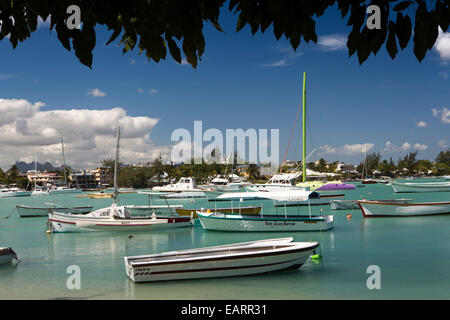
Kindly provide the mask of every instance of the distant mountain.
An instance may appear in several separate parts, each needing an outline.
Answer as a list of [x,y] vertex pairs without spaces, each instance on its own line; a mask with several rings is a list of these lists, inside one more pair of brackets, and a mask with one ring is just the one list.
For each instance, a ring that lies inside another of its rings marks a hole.
[[[21,161],[17,161],[15,164],[18,169],[19,172],[24,173],[25,173],[30,170],[34,170],[35,168],[35,162],[28,163]],[[62,171],[62,167],[54,167],[51,163],[47,162],[43,164],[42,164],[38,162],[37,165],[37,170],[39,171],[43,171],[47,170],[48,171],[52,171],[57,170]],[[70,169],[69,165],[68,168]]]

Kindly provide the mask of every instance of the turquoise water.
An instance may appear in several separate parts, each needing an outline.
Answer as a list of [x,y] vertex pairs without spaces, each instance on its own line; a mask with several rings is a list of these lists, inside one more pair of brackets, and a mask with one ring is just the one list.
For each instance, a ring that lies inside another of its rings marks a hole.
[[[331,210],[329,206],[313,207],[313,213],[321,212],[335,215],[334,229],[326,232],[266,233],[235,233],[204,231],[199,224],[193,227],[159,231],[150,233],[140,232],[133,233],[133,238],[128,238],[128,233],[93,232],[56,234],[45,235],[46,218],[20,218],[16,212],[6,219],[17,204],[40,206],[49,201],[69,206],[78,205],[93,205],[95,209],[110,205],[111,199],[76,198],[74,194],[38,197],[8,198],[0,199],[0,246],[12,247],[17,253],[22,262],[15,266],[6,265],[0,266],[0,299],[221,299],[450,299],[450,279],[448,272],[450,265],[450,215],[440,216],[405,218],[380,218],[364,219],[360,210]],[[286,236],[293,236],[295,241],[319,241],[323,257],[322,263],[316,264],[310,261],[300,269],[250,276],[135,284],[126,277],[123,261],[123,256],[156,253],[169,250],[183,249]],[[450,201],[450,191],[428,194],[394,194],[390,186],[376,184],[345,191],[346,199],[363,199],[411,198],[417,201]],[[65,284],[70,274],[65,272],[70,264],[79,266],[81,273],[81,289],[69,290]],[[381,289],[368,290],[366,283],[369,276],[366,272],[369,265],[378,265],[381,271]],[[136,194],[122,194],[119,198],[121,204],[149,205],[147,196]],[[197,200],[171,200],[170,204],[184,204],[185,208],[204,207],[213,207],[214,203]],[[267,213],[273,210],[271,201],[265,201],[262,208]],[[222,207],[227,204],[221,202],[216,205]],[[305,213],[306,208],[301,208],[301,213]]]

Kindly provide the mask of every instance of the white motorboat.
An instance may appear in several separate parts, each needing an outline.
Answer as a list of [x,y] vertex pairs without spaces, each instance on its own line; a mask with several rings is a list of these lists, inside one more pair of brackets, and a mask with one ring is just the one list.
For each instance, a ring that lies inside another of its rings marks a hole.
[[450,175],[448,175],[446,176],[441,177],[446,180],[450,180]]
[[391,182],[392,187],[395,193],[400,193],[431,192],[441,192],[450,191],[450,182],[443,181],[445,182],[430,182],[432,183],[426,182],[409,182],[403,183],[395,182]]
[[35,189],[32,191],[31,196],[40,196],[49,195],[48,189],[47,191],[44,187],[36,186],[35,185]]
[[10,263],[14,260],[18,260],[17,255],[14,251],[13,249],[5,247],[0,247],[0,265],[4,264],[8,264]]
[[267,231],[271,232],[298,231],[325,231],[333,228],[333,215],[319,216],[297,215],[270,215],[264,214],[256,215],[234,214],[230,214],[219,212],[197,211],[197,215],[203,228],[207,230],[226,231],[239,231],[262,232]]
[[309,258],[319,246],[319,242],[292,242],[294,238],[283,238],[279,239],[272,239],[201,248],[166,252],[155,254],[124,257],[125,268],[127,276],[134,282],[162,281],[169,280],[222,277],[248,275],[286,269],[300,268]]
[[433,202],[411,203],[407,198],[402,202],[397,202],[378,200],[360,200],[357,202],[362,212],[364,217],[403,217],[418,216],[435,215],[450,214],[450,202]]
[[30,196],[32,192],[30,191],[23,190],[16,187],[11,187],[13,188],[1,188],[0,191],[0,198],[7,197],[15,197]]
[[246,190],[250,192],[255,191],[277,191],[294,190],[298,190],[309,191],[308,187],[295,186],[295,179],[298,179],[299,173],[294,174],[278,174],[271,177],[266,183],[262,184],[252,184],[245,187]]
[[54,205],[46,207],[34,207],[22,205],[16,205],[16,209],[20,217],[41,217],[46,216],[53,211],[57,211],[61,213],[72,214],[86,214],[92,211],[93,206],[77,206],[73,207],[55,206]]
[[203,191],[203,189],[199,188],[198,187],[195,178],[189,177],[183,177],[176,183],[163,186],[156,186],[152,188],[153,191],[170,192],[192,191]]
[[54,189],[49,190],[49,194],[69,194],[76,193],[80,193],[84,190],[77,188],[71,188],[67,186],[59,186],[61,187],[57,187]]

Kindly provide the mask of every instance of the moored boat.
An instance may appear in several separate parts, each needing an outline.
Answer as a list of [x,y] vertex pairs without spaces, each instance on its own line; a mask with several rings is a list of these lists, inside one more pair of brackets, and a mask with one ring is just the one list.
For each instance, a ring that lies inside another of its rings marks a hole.
[[400,193],[431,192],[450,192],[450,182],[443,181],[445,182],[430,182],[432,183],[426,182],[409,182],[403,183],[395,182],[391,182],[392,187],[395,193]]
[[163,229],[184,227],[188,227],[193,225],[192,219],[189,217],[184,217],[172,216],[164,218],[165,217],[158,217],[153,213],[151,218],[132,218],[127,210],[121,211],[116,210],[114,203],[107,218],[100,220],[96,218],[86,217],[78,217],[75,219],[75,223],[78,228],[105,231],[149,231],[159,229]]
[[226,231],[249,231],[257,232],[268,231],[272,232],[291,231],[325,231],[333,228],[333,215],[318,216],[296,215],[271,215],[261,214],[257,216],[253,215],[243,215],[229,214],[218,212],[212,212],[198,211],[197,215],[203,228],[207,230]]
[[[261,207],[255,206],[248,206],[244,207],[240,207],[220,208],[215,208],[203,209],[203,211],[219,212],[233,214],[241,214],[256,215],[260,213],[261,209]],[[177,208],[176,211],[180,216],[193,216],[193,218],[197,218],[197,213],[198,209],[189,209]]]
[[11,263],[14,259],[18,260],[17,255],[12,248],[4,247],[0,247],[0,265],[5,264]]
[[292,268],[300,268],[309,258],[319,246],[319,242],[292,242],[293,238],[281,238],[256,241],[227,245],[184,250],[165,252],[157,254],[124,257],[125,269],[128,277],[134,282],[162,281],[169,280],[222,277],[256,274]]
[[93,206],[86,206],[64,207],[33,207],[22,205],[16,205],[16,209],[20,217],[39,217],[48,216],[48,214],[55,210],[59,212],[66,213],[82,214],[86,214],[92,211]]
[[7,197],[15,197],[30,196],[32,192],[30,191],[23,190],[16,187],[11,187],[13,188],[4,188],[0,189],[0,198]]
[[406,199],[402,202],[397,202],[378,200],[360,200],[357,202],[365,218],[366,217],[403,217],[418,216],[435,215],[450,214],[450,202],[433,202],[411,203]]

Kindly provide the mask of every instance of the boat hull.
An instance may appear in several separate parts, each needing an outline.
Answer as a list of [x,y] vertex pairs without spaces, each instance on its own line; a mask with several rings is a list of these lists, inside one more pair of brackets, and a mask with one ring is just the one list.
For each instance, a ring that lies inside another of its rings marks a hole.
[[53,195],[56,194],[66,194],[81,193],[82,191],[82,189],[77,189],[73,188],[75,189],[71,189],[53,190],[49,190],[49,194]]
[[255,217],[243,215],[215,214],[210,214],[202,212],[197,212],[198,217],[203,228],[207,230],[245,232],[272,232],[305,231],[325,231],[333,228],[333,217],[332,215],[321,217],[295,216],[272,216],[262,215]]
[[8,264],[12,262],[13,259],[17,259],[17,256],[15,252],[10,248],[0,248],[0,265],[4,264]]
[[[136,265],[132,262],[134,257],[125,257],[124,259],[127,275],[135,282],[161,281],[172,280],[191,279],[221,277],[238,276],[263,273],[292,268],[298,268],[303,265],[318,246],[318,242],[312,242],[309,246],[301,248],[295,248],[281,251],[273,250],[268,250],[261,252],[238,254],[231,253],[224,255],[213,256],[190,259],[184,259],[181,261],[170,261]],[[278,244],[273,243],[274,247]]]
[[[220,212],[232,214],[251,214],[256,215],[260,213],[261,209],[261,207],[251,206],[249,207],[244,207],[222,208],[216,208],[204,209],[205,211],[216,212]],[[193,218],[197,218],[197,213],[198,209],[187,209],[177,208],[176,211],[180,216],[193,216]]]
[[0,193],[0,198],[7,197],[17,197],[30,196],[32,192],[30,191],[17,191],[15,192],[10,192]]
[[93,206],[88,206],[68,208],[58,208],[36,207],[31,207],[19,205],[16,208],[20,217],[41,217],[46,216],[54,210],[58,210],[59,212],[68,213],[86,214],[92,211]]
[[438,183],[398,183],[392,182],[391,185],[395,193],[406,193],[427,192],[450,192],[450,182]]
[[190,218],[182,218],[172,217],[174,218],[158,219],[124,219],[99,221],[98,219],[88,219],[80,218],[75,220],[76,226],[79,228],[84,228],[94,230],[119,232],[136,231],[151,231],[155,230],[185,227],[189,227],[193,225]]
[[437,215],[450,214],[450,202],[440,202],[418,203],[399,203],[376,201],[358,201],[358,204],[365,218],[372,217],[405,217],[418,216]]

